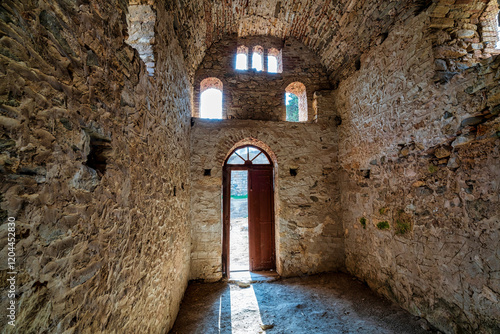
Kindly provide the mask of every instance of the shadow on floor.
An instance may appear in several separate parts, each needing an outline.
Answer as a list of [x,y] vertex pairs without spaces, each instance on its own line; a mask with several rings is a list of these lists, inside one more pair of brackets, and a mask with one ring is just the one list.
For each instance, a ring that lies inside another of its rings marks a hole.
[[248,287],[244,284],[221,282],[207,284],[199,283],[191,283],[186,292],[178,317],[170,333],[175,334],[198,333],[202,334],[221,333],[245,334],[260,333],[329,333],[378,333],[383,334],[392,333],[396,334],[432,333],[422,329],[420,325],[424,320],[420,320],[394,304],[378,296],[365,285],[351,276],[340,273],[331,273],[304,277],[286,279],[270,282],[258,282],[262,278],[251,274],[256,283],[251,283]]

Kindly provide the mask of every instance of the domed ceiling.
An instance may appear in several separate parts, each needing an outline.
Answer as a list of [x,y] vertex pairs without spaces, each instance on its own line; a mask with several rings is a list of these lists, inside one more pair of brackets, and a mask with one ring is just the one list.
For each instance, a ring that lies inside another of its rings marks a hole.
[[269,35],[285,39],[291,37],[296,38],[315,52],[331,75],[331,80],[339,80],[349,73],[354,67],[361,54],[370,47],[383,41],[395,22],[408,16],[417,14],[432,3],[428,1],[330,0],[228,0],[220,1],[198,0],[167,0],[167,9],[174,14],[174,27],[184,52],[189,72],[193,73],[203,58],[205,49],[228,34],[236,34],[241,37],[252,35]]

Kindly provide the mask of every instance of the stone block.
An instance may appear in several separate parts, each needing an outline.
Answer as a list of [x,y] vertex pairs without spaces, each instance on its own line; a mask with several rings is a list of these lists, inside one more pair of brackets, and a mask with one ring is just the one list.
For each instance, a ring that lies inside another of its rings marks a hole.
[[454,26],[455,22],[456,21],[452,18],[431,18],[431,20],[430,27],[433,28],[440,28],[438,29],[450,28]]

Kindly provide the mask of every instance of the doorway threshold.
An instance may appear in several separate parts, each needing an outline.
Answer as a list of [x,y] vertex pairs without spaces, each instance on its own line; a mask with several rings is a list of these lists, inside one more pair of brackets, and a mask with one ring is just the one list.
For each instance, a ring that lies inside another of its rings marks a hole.
[[243,282],[251,284],[253,283],[257,283],[272,282],[280,279],[279,274],[275,271],[231,271],[229,276],[228,283],[234,283]]

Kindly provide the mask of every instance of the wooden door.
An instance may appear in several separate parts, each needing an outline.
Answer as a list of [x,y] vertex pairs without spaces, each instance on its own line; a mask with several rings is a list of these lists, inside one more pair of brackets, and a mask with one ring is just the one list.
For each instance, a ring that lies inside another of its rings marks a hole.
[[273,206],[274,208],[273,197],[273,172],[272,168],[266,169],[254,169],[250,168],[248,176],[249,186],[249,194],[248,198],[249,212],[249,242],[250,264],[250,270],[254,271],[275,269],[275,260],[274,221]]
[[224,165],[223,172],[223,230],[222,253],[222,272],[224,277],[228,277],[230,270],[229,256],[230,242],[230,190],[231,170]]

